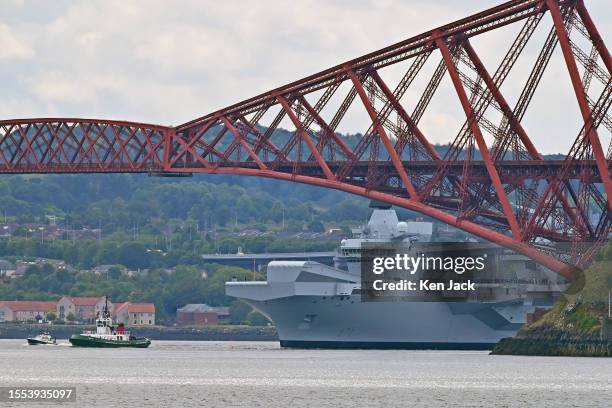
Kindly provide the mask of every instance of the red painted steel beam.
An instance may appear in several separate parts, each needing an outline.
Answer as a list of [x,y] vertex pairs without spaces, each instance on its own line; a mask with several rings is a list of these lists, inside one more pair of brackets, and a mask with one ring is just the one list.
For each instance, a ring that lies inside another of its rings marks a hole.
[[[199,162],[206,168],[211,168],[212,164],[206,160],[193,149],[194,148],[190,146],[181,138],[177,138],[178,143],[183,145],[186,150]],[[171,164],[175,164],[175,160],[174,162]]]
[[[282,151],[273,143],[268,138],[264,138],[264,135],[255,128],[244,116],[241,116],[237,119],[242,122],[249,130],[251,132],[257,136],[257,140],[256,145],[259,145],[260,141],[263,140],[263,143],[267,145],[275,154],[285,160],[287,159],[282,153]],[[258,152],[254,149],[255,155]]]
[[604,42],[588,12],[582,0],[579,0],[576,6],[576,9],[588,33],[592,42],[597,50],[608,71],[608,73],[612,73],[612,59],[608,50]]
[[370,74],[392,106],[408,126],[411,131],[434,160],[441,160],[440,156],[420,130],[415,122],[407,113],[377,72],[373,70]]
[[263,170],[267,169],[267,167],[261,160],[244,139],[243,135],[236,129],[233,125],[225,116],[221,116],[221,120],[234,136],[236,140],[240,143],[247,152],[251,158],[255,161],[259,168]]
[[135,129],[131,129],[130,134],[126,139],[122,140],[115,128],[116,127],[111,127],[111,132],[112,130],[115,140],[119,140],[119,149],[112,155],[110,160],[108,161],[108,165],[109,165],[118,158],[121,154],[125,154],[128,159],[129,165],[134,169],[134,164],[125,150],[125,146],[130,142],[135,133]]
[[203,152],[202,157],[206,157],[210,154],[214,154],[221,160],[228,160],[224,152],[221,152],[216,149],[217,144],[219,143],[227,131],[227,127],[223,126],[216,135],[214,139],[208,144],[202,140],[202,138],[197,139],[197,143],[201,144],[205,149],[204,154]]
[[591,111],[578,69],[571,48],[569,37],[565,29],[560,11],[555,0],[545,0],[555,26],[557,35],[578,103],[585,126],[585,136],[588,140],[592,149],[608,199],[608,205],[610,210],[612,210],[612,179],[609,172],[607,162],[596,130],[593,124],[593,119]]
[[356,159],[356,158],[353,152],[348,146],[325,121],[321,117],[317,111],[312,107],[304,97],[298,98],[300,102],[314,118],[321,128],[322,132],[325,132],[327,136],[331,137],[334,141],[340,148],[347,158]]
[[[97,124],[90,123],[83,135],[87,139],[88,146],[87,150],[83,152],[79,151],[81,154],[81,159],[77,165],[82,165],[85,160],[92,151],[99,163],[103,163],[94,147],[99,139],[101,138],[101,134],[106,131],[106,126],[102,127],[102,128]],[[94,125],[97,130],[97,136],[94,141],[90,136],[90,133],[92,133],[92,129]]]
[[165,141],[167,138],[166,134],[164,133],[159,141],[154,145],[151,144],[151,136],[153,135],[153,131],[150,131],[149,136],[147,139],[147,143],[149,144],[149,153],[144,157],[143,162],[145,162],[150,158],[154,158],[161,162],[163,167],[163,149],[162,152],[162,158],[159,157],[158,150],[161,146],[163,146]]
[[[517,134],[532,157],[542,161],[543,158],[527,134],[519,120],[516,117],[514,113],[492,78],[468,39],[466,38],[461,43],[467,54],[469,59],[474,65],[478,73],[483,80],[509,122],[511,128]],[[580,220],[572,209],[564,194],[556,188],[555,193],[559,198],[563,205],[565,210],[578,226],[585,228],[582,222],[583,220],[588,226],[588,218]]]
[[163,143],[163,154],[162,165],[164,170],[169,171],[170,169],[170,159],[171,155],[172,143],[173,139],[176,138],[176,133],[174,129],[172,129],[164,132]]
[[299,119],[295,114],[286,99],[278,94],[277,98],[284,110],[290,118],[296,128],[296,131],[306,143],[311,152],[322,169],[326,177],[331,180],[335,180],[336,176],[332,173],[327,164],[307,133]]
[[[201,137],[216,123],[218,122],[218,117],[214,117],[203,125],[201,128],[196,131],[182,151],[177,152],[171,164],[173,164],[188,151],[187,146],[193,148],[194,143],[201,141]],[[176,135],[176,132],[173,133]]]
[[[278,126],[286,114],[284,110],[280,109],[276,116],[270,125],[267,127],[265,132],[256,145],[254,149],[255,152],[258,153],[276,130]],[[281,148],[281,153],[282,157],[286,159],[285,155]]]
[[359,79],[354,71],[350,70],[347,72],[373,124],[373,126],[376,132],[381,139],[393,164],[397,171],[412,200],[419,201],[419,196],[408,175],[395,149],[386,132],[378,119],[378,116]]
[[450,51],[447,46],[445,41],[440,38],[436,40],[436,45],[441,52],[445,61],[446,66],[464,111],[470,127],[486,166],[488,172],[496,191],[504,212],[507,217],[514,238],[520,242],[522,239],[522,233],[496,168],[491,158],[485,141],[479,127],[471,104],[462,83],[452,58]]
[[475,65],[476,70],[487,86],[492,95],[499,105],[502,111],[509,121],[511,128],[516,132],[531,156],[537,159],[542,159],[542,157],[535,147],[519,121],[518,120],[501,92],[494,82],[492,78],[476,52],[467,38],[461,42],[461,43],[471,61]]
[[97,124],[123,126],[152,129],[160,131],[165,131],[173,128],[172,127],[154,124],[128,121],[86,118],[58,118],[52,117],[50,118],[20,118],[4,120],[0,120],[0,126],[13,124],[17,123],[22,124],[51,123],[78,123]]

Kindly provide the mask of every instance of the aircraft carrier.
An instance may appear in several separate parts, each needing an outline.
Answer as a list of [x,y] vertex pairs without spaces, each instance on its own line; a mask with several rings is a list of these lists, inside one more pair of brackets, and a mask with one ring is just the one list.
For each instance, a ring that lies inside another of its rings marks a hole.
[[537,308],[548,308],[567,286],[567,282],[556,274],[523,256],[498,248],[497,270],[479,282],[479,297],[461,301],[398,301],[366,302],[361,299],[361,249],[365,245],[404,241],[411,245],[418,245],[421,251],[440,244],[430,241],[432,236],[432,224],[424,222],[400,222],[395,211],[388,206],[374,203],[372,215],[365,227],[353,230],[353,237],[341,241],[334,268],[311,261],[274,261],[267,264],[267,281],[232,281],[226,283],[226,293],[247,303],[268,317],[276,325],[281,346],[305,348],[393,348],[416,349],[489,349],[502,338],[513,336],[526,320],[526,316]]

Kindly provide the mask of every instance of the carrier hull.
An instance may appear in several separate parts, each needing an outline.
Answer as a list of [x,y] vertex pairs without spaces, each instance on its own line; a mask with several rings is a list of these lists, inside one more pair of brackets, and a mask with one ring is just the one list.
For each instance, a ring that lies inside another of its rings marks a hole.
[[[567,283],[554,281],[556,275],[551,271],[532,265],[527,258],[508,253],[496,245],[478,242],[449,243],[445,242],[431,242],[432,225],[421,222],[411,223],[399,222],[396,213],[387,207],[376,205],[366,227],[354,231],[355,237],[341,240],[335,268],[309,261],[273,261],[268,264],[266,281],[226,282],[226,294],[242,300],[268,317],[276,326],[281,346],[307,348],[456,349],[490,349],[502,338],[513,337],[536,307],[548,309]],[[408,247],[407,251],[414,256],[448,254],[449,244],[456,244],[458,256],[475,251],[485,251],[490,255],[488,268],[480,275],[473,275],[481,291],[460,301],[437,298],[421,299],[392,298],[382,301],[361,297],[362,250],[374,245],[382,247],[398,243]]]
[[265,301],[244,300],[271,319],[276,326],[281,346],[296,348],[348,348],[371,349],[445,349],[482,350],[491,349],[501,338],[513,336],[522,325],[524,316],[535,308],[531,305],[517,304],[485,304],[481,303],[459,304],[440,302],[390,302],[362,303],[359,295],[326,297],[316,296],[297,296]]

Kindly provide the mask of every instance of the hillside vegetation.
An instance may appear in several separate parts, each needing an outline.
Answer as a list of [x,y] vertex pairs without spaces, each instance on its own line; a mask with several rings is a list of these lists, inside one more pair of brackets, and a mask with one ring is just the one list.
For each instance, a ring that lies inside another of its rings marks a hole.
[[602,327],[608,315],[609,294],[612,289],[612,244],[608,244],[607,248],[602,249],[597,256],[595,261],[572,285],[557,301],[552,309],[541,318],[530,325],[522,327],[515,338],[502,340],[494,349],[493,354],[561,355],[588,356],[612,356],[612,339],[602,336]]

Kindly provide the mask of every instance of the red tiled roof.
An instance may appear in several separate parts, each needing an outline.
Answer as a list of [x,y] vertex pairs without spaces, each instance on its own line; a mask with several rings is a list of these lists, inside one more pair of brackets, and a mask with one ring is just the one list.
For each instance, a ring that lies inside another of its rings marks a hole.
[[155,305],[151,303],[129,303],[128,306],[128,312],[131,313],[155,313]]
[[130,304],[129,302],[124,302],[120,303],[116,303],[114,306],[115,313],[117,313],[122,309]]
[[73,304],[79,306],[93,306],[100,301],[101,297],[70,297],[67,299],[70,299]]
[[0,307],[5,306],[9,308],[14,311],[33,311],[42,312],[55,311],[56,309],[57,302],[53,301],[0,301]]

